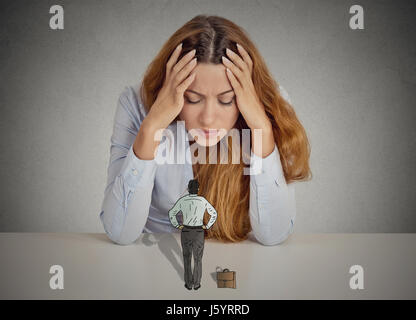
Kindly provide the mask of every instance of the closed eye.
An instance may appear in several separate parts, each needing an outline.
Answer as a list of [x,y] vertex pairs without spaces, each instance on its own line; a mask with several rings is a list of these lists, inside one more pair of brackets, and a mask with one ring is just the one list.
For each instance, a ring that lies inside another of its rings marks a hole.
[[[202,101],[200,100],[194,101],[189,99],[186,95],[185,98],[186,102],[190,103],[191,104],[196,104]],[[235,97],[235,95],[230,102],[227,102],[219,101],[220,104],[225,105],[231,105]]]
[[234,99],[235,99],[235,95],[230,102],[224,102],[220,101],[221,104],[224,105],[231,105]]
[[199,103],[201,100],[194,101],[190,100],[187,96],[184,96],[186,101],[187,102],[193,104]]
[[232,99],[231,101],[226,103],[227,102],[224,102],[220,101],[220,104],[225,105],[231,105],[233,101]]

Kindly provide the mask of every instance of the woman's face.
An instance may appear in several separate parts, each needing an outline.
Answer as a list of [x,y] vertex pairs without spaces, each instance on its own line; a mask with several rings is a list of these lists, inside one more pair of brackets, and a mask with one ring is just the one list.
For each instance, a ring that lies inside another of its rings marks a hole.
[[236,104],[235,94],[231,85],[227,77],[224,65],[220,64],[216,64],[198,63],[193,72],[197,73],[194,80],[184,93],[184,106],[178,117],[185,122],[185,127],[194,138],[199,145],[206,146],[211,146],[216,144],[234,127],[239,115],[239,110]]

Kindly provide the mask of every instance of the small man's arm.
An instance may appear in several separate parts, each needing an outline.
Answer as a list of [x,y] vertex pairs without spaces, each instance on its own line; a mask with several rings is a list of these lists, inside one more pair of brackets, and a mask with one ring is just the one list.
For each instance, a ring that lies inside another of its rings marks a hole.
[[206,226],[206,229],[210,229],[210,228],[215,222],[217,218],[217,212],[213,206],[206,200],[206,207],[208,214],[210,214],[211,217],[209,221]]
[[169,211],[169,218],[171,223],[175,228],[179,228],[179,224],[177,220],[176,216],[179,211],[181,211],[181,197]]

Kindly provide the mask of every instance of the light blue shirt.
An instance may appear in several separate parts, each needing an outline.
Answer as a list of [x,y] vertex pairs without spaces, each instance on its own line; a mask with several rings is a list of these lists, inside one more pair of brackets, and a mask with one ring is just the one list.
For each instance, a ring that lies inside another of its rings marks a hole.
[[205,211],[209,213],[211,217],[205,228],[209,229],[215,222],[217,217],[217,212],[213,206],[203,197],[196,194],[190,194],[181,198],[177,201],[172,209],[168,212],[170,221],[175,228],[178,228],[179,226],[176,216],[178,212],[182,212],[183,218],[183,225],[188,226],[203,226],[203,219]]
[[[134,154],[132,146],[144,118],[147,114],[139,94],[139,85],[133,87],[127,86],[120,95],[115,113],[113,131],[111,138],[110,157],[107,172],[107,181],[100,213],[99,215],[106,233],[113,242],[122,245],[132,244],[142,233],[165,232],[180,232],[171,224],[168,213],[178,199],[187,194],[187,188],[189,180],[194,179],[192,165],[187,160],[184,164],[157,163],[155,159],[149,160],[141,160]],[[254,164],[261,161],[261,173],[254,175],[250,175],[249,216],[252,229],[251,234],[263,245],[274,245],[283,242],[293,231],[296,214],[295,196],[293,183],[287,185],[283,173],[278,149],[275,144],[274,151],[265,158],[259,157],[251,151],[251,157]],[[168,126],[176,140],[176,131],[181,122],[175,121]],[[284,89],[280,87],[281,94],[290,102],[289,97]],[[177,152],[182,148],[171,148],[172,152]],[[187,156],[190,156],[189,148],[186,148]]]

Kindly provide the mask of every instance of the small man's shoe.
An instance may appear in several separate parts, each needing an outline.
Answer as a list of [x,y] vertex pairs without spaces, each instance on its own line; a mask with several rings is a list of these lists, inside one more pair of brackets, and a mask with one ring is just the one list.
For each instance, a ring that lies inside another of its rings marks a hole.
[[196,286],[194,286],[194,290],[198,290],[201,286],[201,284],[200,284]]
[[184,288],[187,288],[188,290],[192,290],[192,287],[187,286],[186,282],[184,286],[186,287]]

